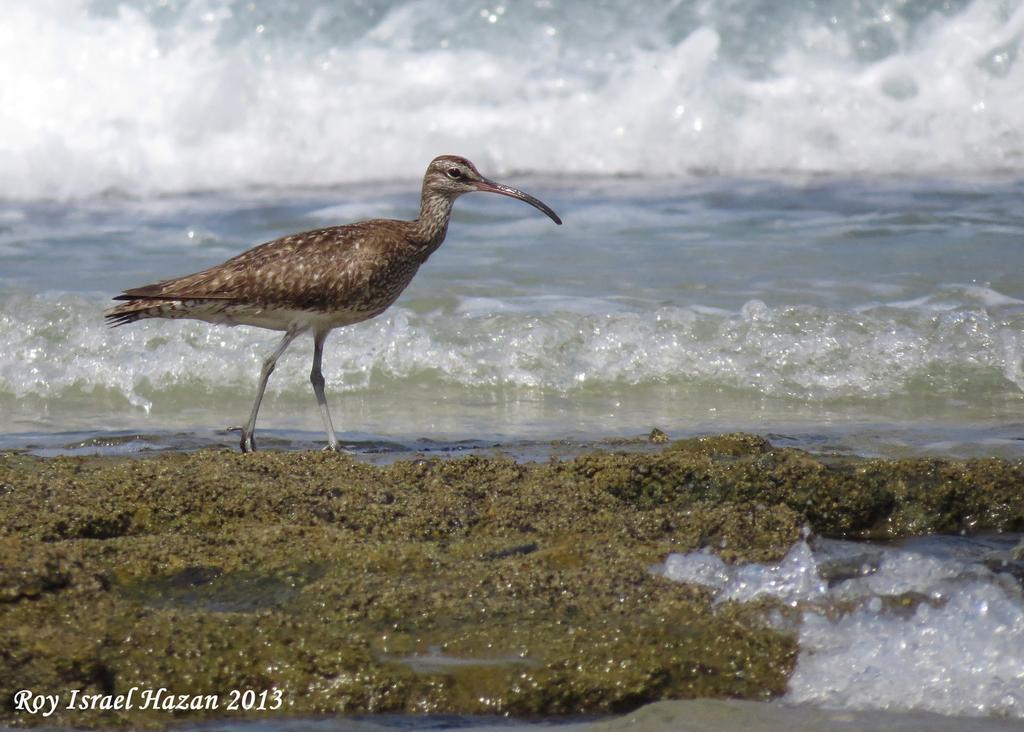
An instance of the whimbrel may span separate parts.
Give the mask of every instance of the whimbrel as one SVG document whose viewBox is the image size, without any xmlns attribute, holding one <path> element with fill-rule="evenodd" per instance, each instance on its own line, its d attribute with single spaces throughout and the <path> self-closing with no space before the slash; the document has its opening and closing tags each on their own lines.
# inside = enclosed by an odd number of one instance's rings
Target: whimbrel
<svg viewBox="0 0 1024 732">
<path fill-rule="evenodd" d="M 147 318 L 191 318 L 217 324 L 245 324 L 284 332 L 283 338 L 262 365 L 255 401 L 247 422 L 240 428 L 242 452 L 255 451 L 254 433 L 257 416 L 268 381 L 278 359 L 299 335 L 312 332 L 314 347 L 310 378 L 327 436 L 327 449 L 336 450 L 338 445 L 327 403 L 321 366 L 324 344 L 330 330 L 370 319 L 384 312 L 409 284 L 419 268 L 444 241 L 454 200 L 466 192 L 483 191 L 505 195 L 527 202 L 561 225 L 559 216 L 543 202 L 519 190 L 484 178 L 471 162 L 462 157 L 446 155 L 432 160 L 423 179 L 419 217 L 412 221 L 377 219 L 294 234 L 254 247 L 214 267 L 196 273 L 125 291 L 113 299 L 126 301 L 105 313 L 109 325 L 119 326 Z"/>
</svg>

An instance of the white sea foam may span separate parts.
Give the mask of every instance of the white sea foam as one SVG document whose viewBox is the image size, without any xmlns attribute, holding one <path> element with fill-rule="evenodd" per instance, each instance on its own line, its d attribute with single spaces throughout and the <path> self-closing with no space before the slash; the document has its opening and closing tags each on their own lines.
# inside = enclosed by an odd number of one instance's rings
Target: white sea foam
<svg viewBox="0 0 1024 732">
<path fill-rule="evenodd" d="M 515 170 L 568 173 L 678 175 L 700 170 L 734 174 L 817 171 L 898 173 L 1024 170 L 1024 66 L 1019 56 L 1024 7 L 993 0 L 975 0 L 944 7 L 921 0 L 894 5 L 880 0 L 832 7 L 792 2 L 765 14 L 760 3 L 654 2 L 637 13 L 633 6 L 573 1 L 471 7 L 448 0 L 406 0 L 369 4 L 236 3 L 225 0 L 101 3 L 84 0 L 44 0 L 0 6 L 0 194 L 6 197 L 81 196 L 113 188 L 136 192 L 414 178 L 434 153 L 467 153 L 495 174 Z"/>
<path fill-rule="evenodd" d="M 773 596 L 801 609 L 798 660 L 785 701 L 855 709 L 922 710 L 948 714 L 1024 717 L 1024 600 L 1019 583 L 1008 574 L 995 574 L 973 558 L 831 542 L 824 555 L 800 541 L 780 564 L 729 567 L 710 554 L 670 555 L 660 571 L 672 579 L 713 587 L 719 598 L 746 601 L 762 596 Z M 865 556 L 864 567 L 828 589 L 821 572 L 830 555 Z M 917 604 L 909 613 L 887 603 L 890 598 L 917 598 Z"/>
<path fill-rule="evenodd" d="M 725 564 L 719 557 L 707 551 L 685 555 L 671 554 L 659 571 L 670 579 L 710 587 L 717 590 L 716 601 L 732 600 L 746 603 L 763 596 L 773 597 L 795 606 L 799 603 L 819 600 L 827 595 L 827 583 L 817 575 L 816 566 L 810 547 L 804 540 L 794 545 L 784 559 L 778 565 L 766 566 L 753 563 L 733 566 Z"/>
<path fill-rule="evenodd" d="M 325 360 L 327 381 L 333 391 L 369 390 L 396 379 L 466 388 L 524 389 L 566 395 L 597 385 L 618 390 L 670 384 L 733 391 L 738 398 L 767 397 L 814 404 L 853 398 L 881 403 L 892 396 L 944 394 L 989 410 L 992 398 L 1012 399 L 1024 389 L 1024 313 L 992 313 L 968 306 L 937 314 L 928 309 L 884 308 L 857 314 L 810 306 L 769 306 L 758 300 L 748 301 L 738 313 L 717 308 L 669 306 L 636 309 L 597 298 L 528 297 L 524 298 L 466 298 L 451 312 L 443 309 L 418 312 L 397 306 L 378 319 L 339 331 L 328 342 Z M 109 331 L 99 317 L 105 302 L 82 295 L 11 296 L 0 302 L 0 395 L 21 399 L 32 396 L 57 403 L 68 390 L 107 390 L 145 408 L 153 394 L 175 389 L 251 391 L 260 363 L 276 336 L 260 330 L 216 328 L 194 321 L 147 321 Z M 288 355 L 270 384 L 270 391 L 307 395 L 307 358 Z"/>
</svg>

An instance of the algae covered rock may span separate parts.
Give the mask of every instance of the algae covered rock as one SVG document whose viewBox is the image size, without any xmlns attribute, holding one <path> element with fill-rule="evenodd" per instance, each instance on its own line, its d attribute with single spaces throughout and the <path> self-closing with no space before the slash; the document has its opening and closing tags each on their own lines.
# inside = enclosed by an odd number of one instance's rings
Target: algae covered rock
<svg viewBox="0 0 1024 732">
<path fill-rule="evenodd" d="M 893 537 L 929 531 L 1018 530 L 1024 526 L 1024 470 L 1018 462 L 822 459 L 746 434 L 675 442 L 638 452 L 597 452 L 536 465 L 485 456 L 404 461 L 380 468 L 334 454 L 201 452 L 130 459 L 0 457 L 0 695 L 10 701 L 20 689 L 67 698 L 72 689 L 100 698 L 135 693 L 133 709 L 68 709 L 64 704 L 52 717 L 28 716 L 9 701 L 1 713 L 5 723 L 110 727 L 160 726 L 185 718 L 372 712 L 441 712 L 537 715 L 622 712 L 659 699 L 702 697 L 766 699 L 783 692 L 795 658 L 795 638 L 766 624 L 762 608 L 714 605 L 705 590 L 669 581 L 648 570 L 668 554 L 708 547 L 730 562 L 779 559 L 805 528 L 834 537 Z M 159 688 L 188 699 L 218 698 L 218 708 L 141 709 L 138 695 Z M 277 708 L 227 708 L 231 690 L 276 695 Z"/>
</svg>

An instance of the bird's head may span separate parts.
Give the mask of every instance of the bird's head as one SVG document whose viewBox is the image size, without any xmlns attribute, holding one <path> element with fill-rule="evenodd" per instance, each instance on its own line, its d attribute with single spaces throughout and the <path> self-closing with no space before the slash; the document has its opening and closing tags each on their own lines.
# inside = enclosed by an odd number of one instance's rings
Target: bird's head
<svg viewBox="0 0 1024 732">
<path fill-rule="evenodd" d="M 517 189 L 490 180 L 482 176 L 471 162 L 463 157 L 451 155 L 444 155 L 436 158 L 429 165 L 424 181 L 424 193 L 439 194 L 452 201 L 464 193 L 479 191 L 496 193 L 518 199 L 530 204 L 544 213 L 556 223 L 560 225 L 562 221 L 552 209 L 536 198 Z"/>
</svg>

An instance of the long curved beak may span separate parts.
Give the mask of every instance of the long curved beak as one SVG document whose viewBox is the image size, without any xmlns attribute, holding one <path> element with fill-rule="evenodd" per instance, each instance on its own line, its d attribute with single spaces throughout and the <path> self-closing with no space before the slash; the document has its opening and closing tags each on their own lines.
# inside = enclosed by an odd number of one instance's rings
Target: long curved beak
<svg viewBox="0 0 1024 732">
<path fill-rule="evenodd" d="M 560 217 L 549 207 L 538 199 L 522 191 L 506 185 L 484 179 L 479 181 L 475 181 L 476 188 L 480 191 L 496 193 L 518 199 L 527 203 L 533 206 L 544 213 L 558 225 L 562 224 Z"/>
</svg>

